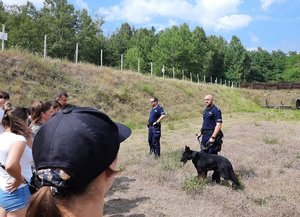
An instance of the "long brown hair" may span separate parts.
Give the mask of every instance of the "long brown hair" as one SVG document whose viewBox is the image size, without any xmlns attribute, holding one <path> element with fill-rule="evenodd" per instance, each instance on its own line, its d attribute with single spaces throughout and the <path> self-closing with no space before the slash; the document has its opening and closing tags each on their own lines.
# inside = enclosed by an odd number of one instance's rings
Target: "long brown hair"
<svg viewBox="0 0 300 217">
<path fill-rule="evenodd" d="M 5 110 L 4 115 L 2 120 L 2 124 L 4 128 L 4 129 L 9 128 L 10 128 L 10 131 L 16 134 L 24 136 L 26 138 L 27 138 L 31 135 L 31 131 L 27 124 L 28 114 L 27 108 L 19 107 L 15 107 L 17 108 L 10 108 Z"/>
<path fill-rule="evenodd" d="M 36 124 L 39 123 L 42 117 L 42 113 L 44 113 L 48 111 L 52 106 L 52 103 L 49 101 L 48 101 L 44 103 L 41 101 L 37 101 L 33 103 L 31 107 L 31 113 L 32 123 Z"/>
</svg>

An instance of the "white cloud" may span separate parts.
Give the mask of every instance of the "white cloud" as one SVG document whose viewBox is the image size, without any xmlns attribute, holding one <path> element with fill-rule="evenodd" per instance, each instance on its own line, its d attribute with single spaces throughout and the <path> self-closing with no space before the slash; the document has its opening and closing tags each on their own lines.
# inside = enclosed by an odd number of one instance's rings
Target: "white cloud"
<svg viewBox="0 0 300 217">
<path fill-rule="evenodd" d="M 287 0 L 260 0 L 262 10 L 266 11 L 275 3 L 283 3 Z"/>
<path fill-rule="evenodd" d="M 248 26 L 248 25 L 252 20 L 251 16 L 247 15 L 232 14 L 234 15 L 226 16 L 222 17 L 217 20 L 217 22 L 214 27 L 215 27 L 216 30 L 221 30 L 228 31 L 241 28 Z"/>
<path fill-rule="evenodd" d="M 98 9 L 98 13 L 105 17 L 105 21 L 113 21 L 120 20 L 137 24 L 148 24 L 152 22 L 156 19 L 162 18 L 170 20 L 180 20 L 184 22 L 192 22 L 207 28 L 211 28 L 217 30 L 224 30 L 226 31 L 247 26 L 253 19 L 248 15 L 242 14 L 238 14 L 238 7 L 242 2 L 242 0 L 194 0 L 196 1 L 187 0 L 121 0 L 120 4 L 111 6 L 107 8 L 102 7 Z"/>
<path fill-rule="evenodd" d="M 87 3 L 83 0 L 75 0 L 75 2 L 76 6 L 77 6 L 81 9 L 85 9 L 89 11 L 89 7 Z"/>
<path fill-rule="evenodd" d="M 252 32 L 248 32 L 250 33 L 248 34 L 251 42 L 255 44 L 259 44 L 260 42 L 260 41 L 259 37 Z"/>
<path fill-rule="evenodd" d="M 2 0 L 2 2 L 6 5 L 23 5 L 27 4 L 27 0 Z M 33 3 L 33 5 L 37 8 L 41 8 L 43 5 L 44 0 L 29 0 L 29 2 Z"/>
</svg>

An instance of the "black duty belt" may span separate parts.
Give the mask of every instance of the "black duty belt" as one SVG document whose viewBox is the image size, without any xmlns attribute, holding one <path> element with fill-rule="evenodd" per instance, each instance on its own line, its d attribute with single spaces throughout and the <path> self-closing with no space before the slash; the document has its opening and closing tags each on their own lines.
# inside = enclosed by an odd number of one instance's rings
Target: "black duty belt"
<svg viewBox="0 0 300 217">
<path fill-rule="evenodd" d="M 214 130 L 215 129 L 201 129 L 201 133 L 204 135 L 209 135 L 213 134 Z"/>
</svg>

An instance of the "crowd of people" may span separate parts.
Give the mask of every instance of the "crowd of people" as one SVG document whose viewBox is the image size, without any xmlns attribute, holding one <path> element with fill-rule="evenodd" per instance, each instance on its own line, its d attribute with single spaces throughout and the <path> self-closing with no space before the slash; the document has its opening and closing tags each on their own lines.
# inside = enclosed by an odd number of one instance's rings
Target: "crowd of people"
<svg viewBox="0 0 300 217">
<path fill-rule="evenodd" d="M 106 114 L 89 107 L 79 107 L 68 104 L 68 95 L 65 91 L 57 94 L 52 101 L 35 101 L 30 108 L 14 107 L 8 102 L 10 95 L 4 91 L 0 91 L 0 213 L 0 217 L 38 217 L 43 216 L 60 217 L 71 216 L 75 217 L 84 216 L 98 217 L 103 215 L 104 196 L 112 184 L 114 175 L 118 172 L 116 162 L 120 143 L 130 136 L 131 130 L 125 125 L 113 122 Z"/>
<path fill-rule="evenodd" d="M 105 194 L 112 185 L 114 175 L 118 172 L 116 168 L 116 162 L 120 143 L 130 136 L 131 130 L 123 124 L 113 122 L 107 115 L 94 108 L 73 106 L 68 103 L 68 95 L 65 91 L 58 93 L 52 101 L 35 101 L 30 108 L 15 107 L 9 102 L 10 96 L 6 91 L 0 91 L 0 217 L 37 217 L 41 216 L 61 217 L 70 216 L 74 217 L 85 216 L 97 217 L 102 216 Z M 214 105 L 213 96 L 209 95 L 204 97 L 206 107 L 203 113 L 203 122 L 201 132 L 197 137 L 200 143 L 200 150 L 212 154 L 217 154 L 221 150 L 222 140 L 222 117 L 221 110 Z M 158 103 L 158 98 L 154 97 L 150 99 L 151 108 L 148 121 L 148 140 L 150 152 L 156 159 L 160 158 L 161 123 L 166 117 L 165 111 Z M 220 175 L 215 171 L 212 178 L 215 182 L 220 182 Z"/>
</svg>

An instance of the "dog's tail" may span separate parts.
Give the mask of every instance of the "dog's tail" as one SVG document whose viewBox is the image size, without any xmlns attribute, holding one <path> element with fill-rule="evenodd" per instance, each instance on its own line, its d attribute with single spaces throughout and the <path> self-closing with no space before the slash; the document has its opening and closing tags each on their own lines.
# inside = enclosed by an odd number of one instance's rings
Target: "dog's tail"
<svg viewBox="0 0 300 217">
<path fill-rule="evenodd" d="M 235 186 L 240 187 L 241 185 L 239 181 L 234 172 L 233 168 L 231 166 L 231 169 L 229 173 L 230 174 L 230 178 L 234 185 L 233 184 L 233 188 L 235 184 Z"/>
</svg>

